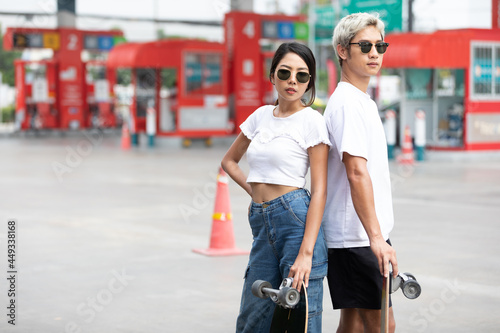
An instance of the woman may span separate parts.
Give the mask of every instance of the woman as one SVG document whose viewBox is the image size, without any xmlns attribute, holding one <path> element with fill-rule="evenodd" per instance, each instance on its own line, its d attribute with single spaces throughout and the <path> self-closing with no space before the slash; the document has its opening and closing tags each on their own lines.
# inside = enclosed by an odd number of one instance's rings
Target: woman
<svg viewBox="0 0 500 333">
<path fill-rule="evenodd" d="M 236 183 L 240 185 L 252 198 L 249 210 L 249 220 L 254 239 L 247 269 L 237 324 L 237 332 L 269 332 L 275 303 L 268 299 L 263 300 L 252 295 L 251 286 L 255 280 L 267 280 L 277 289 L 284 277 L 293 277 L 293 287 L 300 289 L 303 281 L 307 288 L 309 307 L 308 332 L 321 332 L 323 281 L 327 271 L 327 250 L 321 226 L 326 196 L 327 162 L 329 141 L 326 126 L 322 114 L 310 108 L 315 96 L 315 60 L 311 50 L 304 45 L 294 42 L 282 44 L 276 52 L 272 61 L 269 77 L 277 92 L 278 98 L 275 105 L 267 105 L 257 108 L 240 127 L 241 132 L 227 152 L 222 161 L 222 167 Z M 250 169 L 248 179 L 238 164 L 245 152 Z M 311 170 L 311 194 L 304 188 L 309 165 Z M 303 100 L 306 91 L 310 96 L 308 103 Z"/>
</svg>

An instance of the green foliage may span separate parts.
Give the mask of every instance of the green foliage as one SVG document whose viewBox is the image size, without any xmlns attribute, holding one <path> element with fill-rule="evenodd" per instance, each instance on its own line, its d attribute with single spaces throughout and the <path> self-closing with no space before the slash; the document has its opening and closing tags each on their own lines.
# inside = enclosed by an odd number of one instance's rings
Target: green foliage
<svg viewBox="0 0 500 333">
<path fill-rule="evenodd" d="M 156 32 L 156 38 L 157 40 L 168 39 L 187 39 L 194 40 L 205 41 L 208 39 L 199 37 L 198 38 L 194 37 L 190 37 L 182 35 L 170 35 L 166 33 L 165 33 L 163 29 L 157 29 Z"/>
<path fill-rule="evenodd" d="M 162 87 L 165 87 L 171 89 L 171 88 L 175 88 L 177 84 L 177 69 L 173 68 L 163 68 L 160 73 L 161 77 L 161 81 Z"/>
<path fill-rule="evenodd" d="M 321 70 L 321 69 L 317 71 L 317 80 L 316 84 L 317 84 L 316 88 L 318 91 L 327 92 L 328 90 L 328 72 L 325 70 Z"/>
<path fill-rule="evenodd" d="M 12 122 L 14 121 L 15 113 L 15 107 L 14 105 L 10 105 L 1 109 L 2 118 L 2 122 L 6 123 L 8 122 Z"/>
<path fill-rule="evenodd" d="M 157 36 L 157 40 L 166 39 L 179 39 L 190 38 L 180 35 L 169 35 L 165 33 L 163 29 L 157 29 L 156 34 Z"/>
<path fill-rule="evenodd" d="M 2 81 L 7 84 L 11 86 L 15 86 L 14 60 L 20 58 L 22 53 L 18 51 L 5 51 L 3 48 L 3 37 L 0 33 L 0 71 L 3 77 Z M 1 32 L 1 26 L 0 29 Z"/>
<path fill-rule="evenodd" d="M 117 84 L 127 86 L 127 85 L 131 84 L 131 76 L 132 74 L 131 69 L 127 68 L 119 68 L 121 69 L 117 69 L 116 74 L 117 72 Z"/>
</svg>

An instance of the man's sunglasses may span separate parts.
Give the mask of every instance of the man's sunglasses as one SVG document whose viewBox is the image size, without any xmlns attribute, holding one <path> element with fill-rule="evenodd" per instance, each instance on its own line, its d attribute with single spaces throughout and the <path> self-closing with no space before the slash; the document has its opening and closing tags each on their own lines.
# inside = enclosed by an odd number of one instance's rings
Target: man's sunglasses
<svg viewBox="0 0 500 333">
<path fill-rule="evenodd" d="M 297 72 L 296 75 L 296 80 L 300 83 L 307 83 L 309 80 L 311 76 L 309 73 L 305 72 Z M 277 72 L 277 76 L 280 80 L 284 81 L 289 79 L 291 75 L 291 71 L 286 69 L 279 69 Z"/>
<path fill-rule="evenodd" d="M 375 45 L 376 50 L 379 54 L 383 54 L 386 52 L 387 48 L 389 45 L 389 43 L 383 42 L 379 42 L 375 44 L 369 43 L 371 42 L 358 42 L 356 43 L 349 43 L 349 45 L 356 44 L 360 46 L 361 48 L 362 53 L 369 53 L 371 50 L 373 45 Z"/>
</svg>

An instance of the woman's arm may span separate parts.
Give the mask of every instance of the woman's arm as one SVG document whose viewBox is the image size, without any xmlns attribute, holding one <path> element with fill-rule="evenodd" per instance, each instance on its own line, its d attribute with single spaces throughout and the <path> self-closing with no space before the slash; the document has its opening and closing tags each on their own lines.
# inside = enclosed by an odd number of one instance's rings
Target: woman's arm
<svg viewBox="0 0 500 333">
<path fill-rule="evenodd" d="M 289 277 L 294 277 L 293 287 L 300 290 L 301 284 L 298 282 L 303 280 L 307 288 L 312 265 L 312 260 L 314 248 L 321 224 L 326 200 L 327 188 L 327 178 L 328 146 L 325 144 L 320 144 L 313 147 L 308 148 L 310 164 L 311 180 L 311 199 L 306 219 L 306 225 L 303 240 L 297 257 L 289 273 Z"/>
<path fill-rule="evenodd" d="M 246 137 L 243 133 L 240 133 L 226 153 L 221 162 L 221 166 L 226 173 L 239 185 L 251 196 L 252 194 L 252 190 L 250 186 L 246 181 L 246 176 L 241 169 L 238 164 L 244 154 L 247 150 L 251 140 Z"/>
</svg>

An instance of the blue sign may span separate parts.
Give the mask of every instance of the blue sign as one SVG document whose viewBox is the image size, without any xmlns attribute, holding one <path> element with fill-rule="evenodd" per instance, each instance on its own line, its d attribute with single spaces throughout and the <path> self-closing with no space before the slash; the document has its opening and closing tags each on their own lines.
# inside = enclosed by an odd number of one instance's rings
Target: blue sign
<svg viewBox="0 0 500 333">
<path fill-rule="evenodd" d="M 113 48 L 114 41 L 112 36 L 99 36 L 98 39 L 98 46 L 99 50 L 109 50 Z"/>
<path fill-rule="evenodd" d="M 293 22 L 278 22 L 278 38 L 281 39 L 294 39 L 295 37 L 294 31 L 295 31 Z"/>
</svg>

